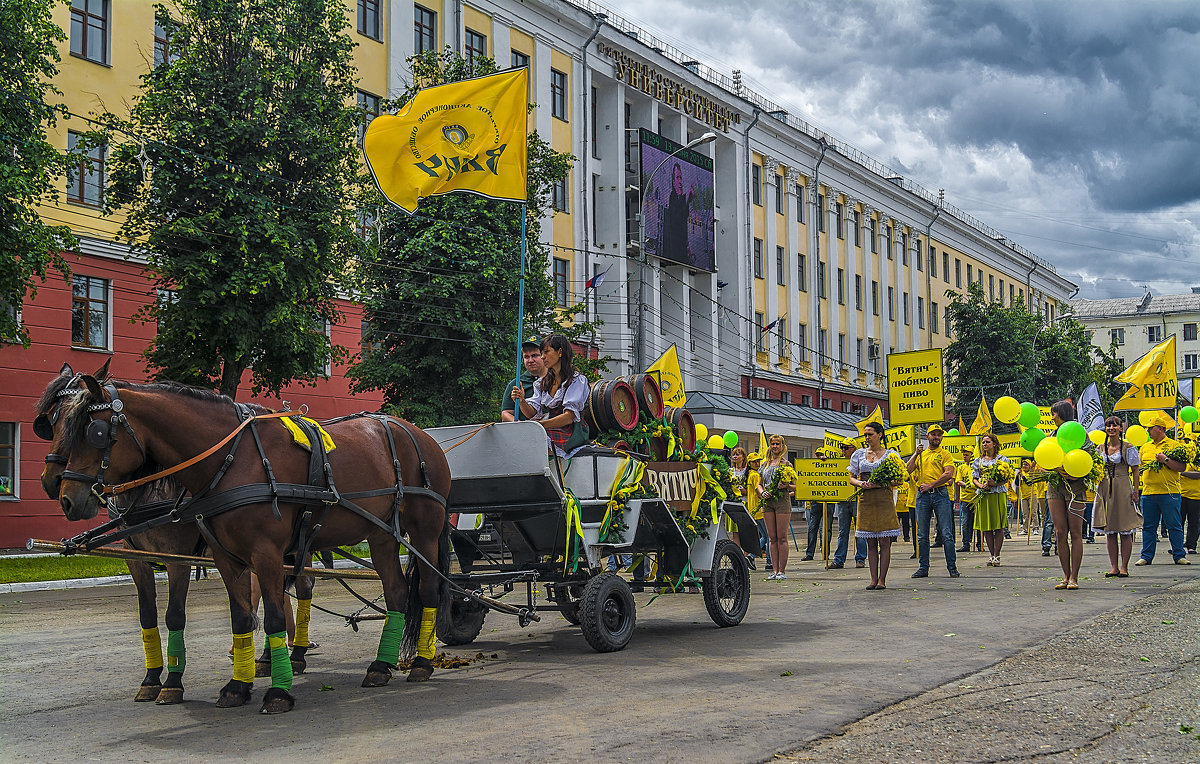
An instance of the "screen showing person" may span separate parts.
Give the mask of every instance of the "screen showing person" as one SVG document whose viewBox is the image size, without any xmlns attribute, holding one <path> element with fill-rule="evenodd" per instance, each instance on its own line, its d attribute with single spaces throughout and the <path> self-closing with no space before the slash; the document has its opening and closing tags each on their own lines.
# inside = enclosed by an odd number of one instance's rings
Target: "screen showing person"
<svg viewBox="0 0 1200 764">
<path fill-rule="evenodd" d="M 647 253 L 701 270 L 715 271 L 714 200 L 714 184 L 711 157 L 694 150 L 680 150 L 682 146 L 662 136 L 641 130 L 641 166 L 642 182 L 646 197 L 643 205 L 646 249 Z"/>
</svg>

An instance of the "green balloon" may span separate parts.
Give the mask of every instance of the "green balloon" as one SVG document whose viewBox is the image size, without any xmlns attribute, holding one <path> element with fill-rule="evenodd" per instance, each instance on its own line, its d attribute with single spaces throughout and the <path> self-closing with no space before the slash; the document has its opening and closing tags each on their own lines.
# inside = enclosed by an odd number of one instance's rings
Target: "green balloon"
<svg viewBox="0 0 1200 764">
<path fill-rule="evenodd" d="M 1087 439 L 1086 429 L 1077 421 L 1070 421 L 1062 424 L 1057 431 L 1057 439 L 1061 448 L 1066 452 L 1081 448 Z"/>
<path fill-rule="evenodd" d="M 1020 441 L 1020 445 L 1023 449 L 1032 453 L 1040 442 L 1044 439 L 1045 435 L 1041 430 L 1035 429 L 1028 429 L 1021 434 Z"/>
<path fill-rule="evenodd" d="M 1200 419 L 1200 410 L 1193 406 L 1189 405 L 1183 407 L 1180 411 L 1180 419 L 1187 423 L 1192 423 Z"/>
<path fill-rule="evenodd" d="M 953 428 L 947 432 L 946 431 L 946 435 L 952 437 L 958 436 L 961 434 L 957 428 Z"/>
<path fill-rule="evenodd" d="M 1041 413 L 1038 407 L 1034 403 L 1025 402 L 1020 404 L 1020 415 L 1017 422 L 1022 426 L 1028 428 L 1032 428 L 1039 424 L 1041 417 Z"/>
<path fill-rule="evenodd" d="M 738 434 L 733 431 L 726 431 L 723 435 L 723 441 L 726 448 L 734 448 L 738 442 Z"/>
</svg>

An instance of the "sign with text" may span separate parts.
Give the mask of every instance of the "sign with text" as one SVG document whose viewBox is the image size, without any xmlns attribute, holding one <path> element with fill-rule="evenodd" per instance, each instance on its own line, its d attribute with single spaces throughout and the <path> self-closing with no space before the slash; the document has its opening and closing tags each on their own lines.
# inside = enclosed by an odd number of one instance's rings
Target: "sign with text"
<svg viewBox="0 0 1200 764">
<path fill-rule="evenodd" d="M 1013 433 L 1011 434 L 996 435 L 999 442 L 1000 450 L 1000 454 L 1010 458 L 1019 457 L 1031 457 L 1032 453 L 1020 447 L 1020 433 Z"/>
<path fill-rule="evenodd" d="M 660 498 L 676 512 L 690 512 L 692 503 L 695 496 L 699 475 L 698 467 L 692 462 L 647 462 L 644 481 L 657 489 Z"/>
<path fill-rule="evenodd" d="M 834 502 L 848 500 L 855 488 L 849 484 L 848 459 L 797 459 L 794 464 L 797 474 L 796 501 Z"/>
<path fill-rule="evenodd" d="M 972 450 L 972 458 L 979 455 L 978 437 L 974 436 L 944 436 L 941 442 L 941 447 L 952 455 L 955 462 L 960 462 L 964 461 L 962 450 L 963 446 L 969 446 Z"/>
<path fill-rule="evenodd" d="M 890 422 L 894 425 L 940 422 L 945 419 L 945 406 L 942 349 L 933 349 L 889 354 L 887 358 Z"/>
</svg>

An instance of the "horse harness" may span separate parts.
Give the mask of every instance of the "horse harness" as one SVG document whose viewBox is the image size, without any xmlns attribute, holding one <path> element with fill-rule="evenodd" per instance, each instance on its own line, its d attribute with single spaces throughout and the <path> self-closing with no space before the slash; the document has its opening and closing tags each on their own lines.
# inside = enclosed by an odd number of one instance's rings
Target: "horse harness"
<svg viewBox="0 0 1200 764">
<path fill-rule="evenodd" d="M 399 509 L 406 494 L 429 497 L 445 508 L 448 500 L 431 488 L 426 462 L 414 435 L 403 421 L 378 413 L 363 412 L 327 421 L 326 425 L 359 418 L 375 420 L 385 432 L 396 480 L 393 486 L 348 493 L 338 491 L 320 430 L 296 412 L 253 413 L 248 405 L 234 403 L 240 425 L 224 442 L 233 440 L 219 468 L 207 486 L 193 497 L 147 505 L 137 513 L 140 523 L 123 513 L 106 523 L 64 542 L 68 550 L 86 551 L 118 541 L 167 523 L 194 522 L 208 545 L 249 568 L 248 564 L 221 545 L 208 525 L 212 517 L 245 505 L 270 502 L 276 519 L 282 520 L 278 502 L 298 504 L 302 508 L 293 525 L 291 542 L 284 555 L 295 555 L 295 575 L 299 575 L 329 508 L 339 505 L 392 535 L 398 543 L 405 544 Z M 203 454 L 198 458 L 128 483 L 107 486 L 103 481 L 120 426 L 131 435 L 144 459 L 146 452 L 124 413 L 124 406 L 114 385 L 103 385 L 111 400 L 88 405 L 88 412 L 112 411 L 109 421 L 93 420 L 85 429 L 85 442 L 104 453 L 96 477 L 64 469 L 62 479 L 92 483 L 92 494 L 103 500 L 178 471 L 212 454 Z M 291 417 L 312 444 L 307 484 L 278 482 L 257 428 L 257 419 Z M 250 430 L 268 482 L 248 484 L 214 492 L 233 462 L 246 429 Z M 405 486 L 391 422 L 396 424 L 408 437 L 417 455 L 422 486 Z M 386 521 L 361 508 L 355 500 L 392 494 L 392 505 Z M 67 458 L 51 453 L 45 461 L 66 465 Z M 81 392 L 69 385 L 58 396 Z M 148 517 L 152 505 L 158 514 Z"/>
</svg>

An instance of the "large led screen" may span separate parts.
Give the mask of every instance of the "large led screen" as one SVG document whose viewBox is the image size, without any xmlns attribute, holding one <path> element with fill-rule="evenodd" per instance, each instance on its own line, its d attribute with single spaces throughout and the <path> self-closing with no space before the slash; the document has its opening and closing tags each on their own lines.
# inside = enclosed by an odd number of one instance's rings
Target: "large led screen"
<svg viewBox="0 0 1200 764">
<path fill-rule="evenodd" d="M 715 271 L 714 183 L 712 158 L 694 150 L 681 150 L 681 145 L 645 129 L 640 129 L 640 167 L 643 193 L 644 241 L 647 254 L 679 263 L 698 270 Z"/>
</svg>

